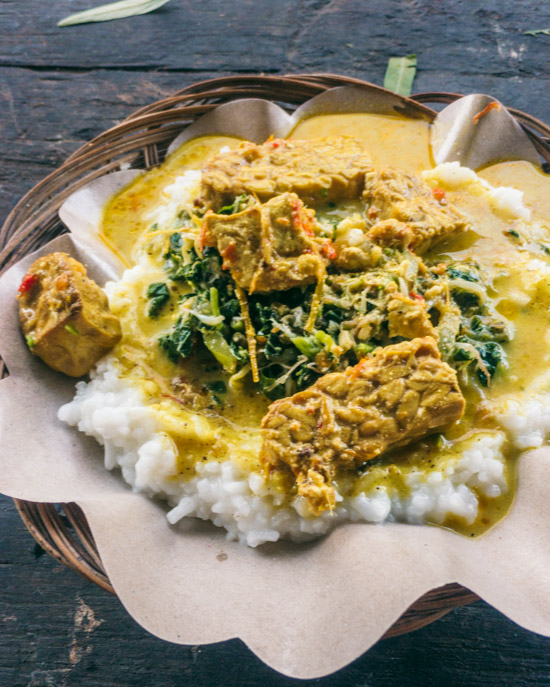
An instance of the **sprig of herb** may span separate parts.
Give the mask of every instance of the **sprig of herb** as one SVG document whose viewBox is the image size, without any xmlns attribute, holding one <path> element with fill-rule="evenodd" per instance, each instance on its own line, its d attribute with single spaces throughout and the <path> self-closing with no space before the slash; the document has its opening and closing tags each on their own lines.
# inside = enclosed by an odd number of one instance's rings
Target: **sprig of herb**
<svg viewBox="0 0 550 687">
<path fill-rule="evenodd" d="M 550 28 L 545 29 L 529 30 L 524 32 L 524 35 L 535 36 L 539 34 L 550 36 Z"/>
<path fill-rule="evenodd" d="M 126 17 L 139 15 L 151 12 L 166 4 L 170 0 L 120 0 L 120 1 L 104 5 L 70 15 L 59 21 L 57 25 L 61 27 L 85 23 L 100 22 L 108 21 Z"/>
<path fill-rule="evenodd" d="M 393 57 L 389 59 L 384 81 L 384 87 L 400 95 L 409 96 L 412 91 L 412 85 L 415 77 L 417 64 L 417 59 L 415 53 L 404 57 Z"/>
</svg>

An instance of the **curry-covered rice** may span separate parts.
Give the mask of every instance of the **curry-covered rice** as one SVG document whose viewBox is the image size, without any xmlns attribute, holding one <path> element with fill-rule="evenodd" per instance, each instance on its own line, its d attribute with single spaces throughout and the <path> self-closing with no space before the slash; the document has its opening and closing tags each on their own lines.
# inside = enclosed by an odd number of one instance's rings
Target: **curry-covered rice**
<svg viewBox="0 0 550 687">
<path fill-rule="evenodd" d="M 429 159 L 428 124 L 367 114 L 315 117 L 299 125 L 290 139 L 271 139 L 259 145 L 216 135 L 188 142 L 163 163 L 120 191 L 105 208 L 103 238 L 128 267 L 119 280 L 105 285 L 111 311 L 121 321 L 122 339 L 91 373 L 91 382 L 78 382 L 76 399 L 59 410 L 60 418 L 104 443 L 107 469 L 118 467 L 134 489 L 169 501 L 171 524 L 188 515 L 210 520 L 250 546 L 287 537 L 298 540 L 324 533 L 341 521 L 393 521 L 442 525 L 472 537 L 483 532 L 506 513 L 515 490 L 515 467 L 521 451 L 544 444 L 550 427 L 545 409 L 549 386 L 550 231 L 546 222 L 542 174 L 528 163 L 502 163 L 477 174 L 453 162 L 433 168 Z"/>
</svg>

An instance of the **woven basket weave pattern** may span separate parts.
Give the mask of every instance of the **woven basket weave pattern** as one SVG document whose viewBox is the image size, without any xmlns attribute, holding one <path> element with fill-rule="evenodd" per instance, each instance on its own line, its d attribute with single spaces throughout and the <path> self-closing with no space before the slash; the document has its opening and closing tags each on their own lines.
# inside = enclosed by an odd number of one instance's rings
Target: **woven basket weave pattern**
<svg viewBox="0 0 550 687">
<path fill-rule="evenodd" d="M 59 207 L 69 195 L 94 179 L 120 168 L 121 164 L 139 168 L 148 168 L 162 162 L 168 146 L 181 129 L 220 104 L 242 98 L 264 98 L 275 102 L 288 111 L 330 88 L 345 85 L 374 86 L 361 80 L 327 74 L 277 77 L 225 77 L 195 84 L 168 98 L 153 103 L 135 112 L 121 124 L 103 133 L 73 153 L 62 166 L 34 187 L 11 212 L 0 232 L 0 270 L 4 270 L 29 253 L 66 231 L 57 215 Z M 29 530 L 40 545 L 57 560 L 106 590 L 114 592 L 103 567 L 87 522 L 80 508 L 74 504 L 42 504 L 16 500 L 18 511 Z M 384 636 L 393 636 L 419 628 L 437 619 L 453 608 L 477 600 L 476 595 L 453 583 L 427 594 L 410 607 Z M 545 163 L 550 163 L 550 128 L 531 116 L 513 109 L 509 109 L 526 131 Z M 436 113 L 426 105 L 436 103 L 447 104 L 462 96 L 452 93 L 424 93 L 402 101 L 421 116 L 432 120 Z M 8 373 L 0 360 L 0 372 L 3 377 Z"/>
</svg>

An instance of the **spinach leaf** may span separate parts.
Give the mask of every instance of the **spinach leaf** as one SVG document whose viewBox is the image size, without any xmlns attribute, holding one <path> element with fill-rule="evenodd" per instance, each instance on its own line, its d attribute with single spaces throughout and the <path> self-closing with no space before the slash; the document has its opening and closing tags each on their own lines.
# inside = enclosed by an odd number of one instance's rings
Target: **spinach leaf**
<svg viewBox="0 0 550 687">
<path fill-rule="evenodd" d="M 496 372 L 498 367 L 504 363 L 505 359 L 504 351 L 498 343 L 492 342 L 486 342 L 484 343 L 476 343 L 476 347 L 487 371 L 480 369 L 477 371 L 478 377 L 483 386 L 488 386 L 488 385 Z"/>
<path fill-rule="evenodd" d="M 465 264 L 455 264 L 447 267 L 446 273 L 451 279 L 455 279 L 459 278 L 471 282 L 480 282 L 479 268 L 475 265 L 470 263 Z"/>
<path fill-rule="evenodd" d="M 168 301 L 170 297 L 170 292 L 166 283 L 162 282 L 156 282 L 149 285 L 146 292 L 147 296 L 150 301 L 147 312 L 148 317 L 155 319 L 159 316 L 160 311 Z"/>
<path fill-rule="evenodd" d="M 468 347 L 461 347 L 457 345 L 454 350 L 452 356 L 452 360 L 459 363 L 464 362 L 474 365 L 479 380 L 484 387 L 488 386 L 499 367 L 505 365 L 506 357 L 503 349 L 501 345 L 495 342 L 490 341 L 486 342 L 477 341 L 466 336 L 461 336 L 457 338 L 457 344 L 463 343 L 468 345 Z M 483 364 L 483 367 L 479 365 L 476 351 Z"/>
<path fill-rule="evenodd" d="M 184 267 L 184 260 L 181 252 L 182 244 L 182 237 L 180 233 L 175 233 L 170 236 L 169 246 L 163 257 L 164 257 L 164 269 L 167 273 L 170 279 L 175 280 L 180 280 L 184 279 L 182 271 Z"/>
<path fill-rule="evenodd" d="M 180 357 L 185 358 L 189 356 L 191 352 L 196 338 L 195 331 L 196 319 L 191 317 L 184 319 L 180 316 L 177 321 L 175 326 L 171 333 L 160 337 L 158 342 L 173 363 L 178 363 Z"/>
</svg>

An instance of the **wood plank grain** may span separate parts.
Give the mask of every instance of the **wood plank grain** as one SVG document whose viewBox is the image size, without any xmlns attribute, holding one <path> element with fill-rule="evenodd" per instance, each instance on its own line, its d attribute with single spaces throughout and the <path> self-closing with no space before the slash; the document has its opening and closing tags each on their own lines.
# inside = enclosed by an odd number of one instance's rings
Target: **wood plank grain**
<svg viewBox="0 0 550 687">
<path fill-rule="evenodd" d="M 359 74 L 382 81 L 388 56 L 415 53 L 419 56 L 419 74 L 445 72 L 474 78 L 485 77 L 526 80 L 544 78 L 550 55 L 550 38 L 525 36 L 524 30 L 550 26 L 550 4 L 533 2 L 505 3 L 495 0 L 465 4 L 459 0 L 438 1 L 388 0 L 367 3 L 361 0 L 246 0 L 229 4 L 208 0 L 198 3 L 172 2 L 153 13 L 120 21 L 60 28 L 55 25 L 56 18 L 91 5 L 91 0 L 60 0 L 46 9 L 42 3 L 0 2 L 0 65 L 29 67 L 35 69 L 89 69 L 104 68 L 138 70 L 269 72 L 320 70 Z"/>
<path fill-rule="evenodd" d="M 550 36 L 525 37 L 524 30 L 550 27 L 550 5 L 533 0 L 523 2 L 436 0 L 236 0 L 232 2 L 175 0 L 154 14 L 112 23 L 57 29 L 56 20 L 75 11 L 99 4 L 103 0 L 59 0 L 55 3 L 3 0 L 0 4 L 0 135 L 3 150 L 0 171 L 0 221 L 23 193 L 61 163 L 78 146 L 147 103 L 202 79 L 231 73 L 333 71 L 381 83 L 388 57 L 416 52 L 419 65 L 414 91 L 446 90 L 490 93 L 504 102 L 550 121 Z M 302 683 L 279 675 L 265 667 L 238 639 L 200 648 L 169 645 L 149 635 L 131 620 L 116 598 L 91 585 L 42 554 L 24 528 L 10 500 L 0 496 L 0 685 L 8 687 L 170 687 L 187 684 L 195 687 L 320 686 L 324 687 L 465 686 L 527 687 L 550 684 L 550 640 L 524 631 L 482 602 L 455 611 L 434 624 L 415 633 L 381 642 L 339 674 Z"/>
</svg>

